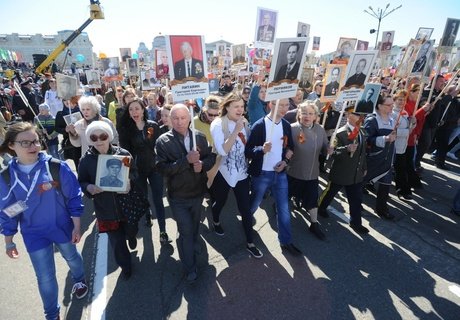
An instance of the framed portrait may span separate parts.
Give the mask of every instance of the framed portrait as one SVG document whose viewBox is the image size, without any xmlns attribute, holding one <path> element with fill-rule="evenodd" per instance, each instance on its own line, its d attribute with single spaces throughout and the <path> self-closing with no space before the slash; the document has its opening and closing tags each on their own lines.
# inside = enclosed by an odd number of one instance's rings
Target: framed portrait
<svg viewBox="0 0 460 320">
<path fill-rule="evenodd" d="M 238 64 L 242 64 L 246 62 L 246 45 L 244 44 L 241 44 L 237 45 L 233 45 L 232 48 L 232 64 L 234 65 Z"/>
<path fill-rule="evenodd" d="M 378 83 L 368 83 L 365 87 L 361 96 L 356 103 L 355 109 L 355 113 L 369 114 L 374 112 L 375 106 L 376 106 L 382 85 Z"/>
<path fill-rule="evenodd" d="M 447 18 L 447 19 L 444 31 L 441 39 L 440 46 L 443 47 L 453 47 L 458 33 L 460 23 L 460 19 Z"/>
<path fill-rule="evenodd" d="M 156 71 L 157 78 L 164 78 L 168 77 L 169 72 L 168 57 L 166 50 L 160 50 L 156 49 L 155 51 Z"/>
<path fill-rule="evenodd" d="M 428 83 L 432 72 L 435 66 L 437 55 L 437 54 L 436 50 L 432 50 L 428 55 L 428 58 L 426 63 L 425 68 L 422 75 L 423 77 L 423 82 Z"/>
<path fill-rule="evenodd" d="M 209 89 L 210 93 L 217 93 L 219 90 L 219 79 L 215 79 L 209 79 Z"/>
<path fill-rule="evenodd" d="M 368 41 L 358 40 L 357 42 L 357 46 L 356 50 L 360 51 L 364 51 L 368 50 L 369 41 L 368 43 Z"/>
<path fill-rule="evenodd" d="M 415 39 L 411 39 L 406 47 L 404 51 L 404 55 L 400 63 L 397 68 L 397 70 L 395 74 L 395 77 L 403 78 L 407 77 L 410 73 L 412 69 L 414 63 L 418 52 L 420 47 L 421 41 Z"/>
<path fill-rule="evenodd" d="M 328 102 L 336 100 L 341 89 L 340 85 L 343 81 L 345 74 L 346 65 L 342 64 L 329 64 L 326 68 L 325 77 L 325 81 L 326 85 L 323 87 L 320 99 L 321 102 Z"/>
<path fill-rule="evenodd" d="M 96 176 L 96 180 L 95 184 L 103 190 L 105 191 L 122 192 L 126 192 L 128 188 L 129 174 L 129 165 L 132 158 L 128 156 L 108 155 L 99 155 L 98 158 Z"/>
<path fill-rule="evenodd" d="M 120 55 L 123 62 L 124 62 L 128 61 L 126 60 L 132 57 L 132 53 L 131 48 L 120 48 Z"/>
<path fill-rule="evenodd" d="M 412 66 L 411 75 L 422 75 L 430 56 L 430 53 L 433 49 L 435 41 L 434 39 L 427 41 L 420 45 L 415 61 Z"/>
<path fill-rule="evenodd" d="M 166 48 L 169 61 L 167 63 L 171 66 L 170 75 L 171 81 L 170 83 L 174 101 L 183 101 L 187 99 L 205 98 L 209 95 L 208 72 L 205 45 L 204 37 L 196 35 L 177 35 L 173 36 L 166 36 Z"/>
<path fill-rule="evenodd" d="M 380 47 L 380 51 L 384 52 L 388 52 L 391 51 L 392 46 L 394 37 L 395 31 L 383 31 L 382 34 L 382 38 Z"/>
<path fill-rule="evenodd" d="M 333 63 L 347 63 L 352 53 L 355 48 L 357 40 L 356 38 L 350 38 L 340 37 L 339 40 L 336 52 Z"/>
<path fill-rule="evenodd" d="M 107 82 L 114 81 L 120 81 L 122 80 L 122 76 L 120 73 L 120 69 L 119 58 L 117 57 L 109 57 L 111 58 L 107 58 L 101 59 L 102 69 L 103 70 L 104 70 L 102 79 Z"/>
<path fill-rule="evenodd" d="M 315 36 L 314 35 L 313 40 L 312 50 L 319 50 L 320 48 L 320 37 Z"/>
<path fill-rule="evenodd" d="M 377 55 L 377 51 L 354 51 L 351 56 L 348 64 L 344 79 L 346 79 L 344 85 L 342 86 L 342 90 L 354 88 L 358 88 L 363 89 L 368 79 L 373 67 L 373 63 Z"/>
<path fill-rule="evenodd" d="M 301 73 L 306 57 L 306 52 L 309 38 L 281 38 L 275 40 L 275 47 L 268 82 L 268 87 L 266 97 L 266 102 L 275 99 L 287 98 L 295 96 L 300 80 Z"/>
<path fill-rule="evenodd" d="M 423 42 L 429 40 L 431 36 L 434 29 L 434 28 L 419 27 L 419 29 L 415 37 L 415 40 L 418 40 Z"/>
<path fill-rule="evenodd" d="M 299 83 L 299 88 L 306 89 L 311 88 L 314 82 L 314 77 L 315 69 L 313 68 L 304 67 L 302 70 L 301 77 Z"/>
<path fill-rule="evenodd" d="M 64 120 L 66 124 L 66 125 L 75 124 L 78 120 L 82 119 L 82 116 L 80 112 L 76 112 L 63 116 Z"/>
<path fill-rule="evenodd" d="M 298 22 L 297 29 L 297 37 L 309 37 L 310 29 L 310 25 L 306 23 L 302 22 Z"/>
<path fill-rule="evenodd" d="M 256 26 L 254 42 L 255 47 L 260 48 L 272 48 L 275 40 L 278 12 L 274 10 L 258 7 L 257 12 Z"/>
<path fill-rule="evenodd" d="M 138 75 L 139 72 L 138 61 L 139 60 L 132 58 L 128 59 L 127 58 L 128 71 L 128 75 L 132 76 L 133 75 Z"/>
<path fill-rule="evenodd" d="M 78 83 L 78 79 L 75 77 L 57 73 L 56 75 L 57 93 L 58 97 L 68 100 L 72 97 L 77 95 Z"/>
<path fill-rule="evenodd" d="M 152 90 L 156 87 L 160 87 L 162 85 L 156 76 L 156 73 L 154 69 L 148 69 L 146 70 L 142 70 L 140 75 L 141 79 L 141 83 L 142 91 Z"/>
<path fill-rule="evenodd" d="M 85 70 L 86 80 L 87 78 L 87 83 L 90 88 L 101 88 L 101 81 L 99 72 L 100 71 L 92 69 L 94 70 Z"/>
</svg>

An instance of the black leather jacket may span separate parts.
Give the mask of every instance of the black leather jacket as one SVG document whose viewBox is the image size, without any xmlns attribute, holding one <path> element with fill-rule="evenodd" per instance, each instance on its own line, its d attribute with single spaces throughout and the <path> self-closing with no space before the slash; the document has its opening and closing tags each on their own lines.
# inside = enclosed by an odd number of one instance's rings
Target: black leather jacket
<svg viewBox="0 0 460 320">
<path fill-rule="evenodd" d="M 203 196 L 206 191 L 206 186 L 207 178 L 206 171 L 209 171 L 215 163 L 215 154 L 211 153 L 211 150 L 205 137 L 202 133 L 196 131 L 196 137 L 197 149 L 200 154 L 200 159 L 203 163 L 203 168 L 201 172 L 195 173 L 191 164 L 189 164 L 186 157 L 188 153 L 184 145 L 184 137 L 174 130 L 170 130 L 159 137 L 156 143 L 155 149 L 156 153 L 156 166 L 158 171 L 167 178 L 168 197 L 173 198 L 188 199 Z M 192 150 L 192 139 L 190 138 L 190 150 Z M 189 130 L 190 137 L 192 135 L 191 130 Z"/>
</svg>

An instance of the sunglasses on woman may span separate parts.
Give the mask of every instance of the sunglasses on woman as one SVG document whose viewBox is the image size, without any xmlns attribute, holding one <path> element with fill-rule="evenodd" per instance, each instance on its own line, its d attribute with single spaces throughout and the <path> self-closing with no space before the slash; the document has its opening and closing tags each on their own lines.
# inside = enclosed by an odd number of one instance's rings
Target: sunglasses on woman
<svg viewBox="0 0 460 320">
<path fill-rule="evenodd" d="M 90 140 L 93 142 L 97 142 L 98 140 L 102 141 L 106 141 L 108 138 L 109 137 L 107 133 L 103 133 L 98 136 L 99 135 L 91 134 L 90 136 Z"/>
</svg>

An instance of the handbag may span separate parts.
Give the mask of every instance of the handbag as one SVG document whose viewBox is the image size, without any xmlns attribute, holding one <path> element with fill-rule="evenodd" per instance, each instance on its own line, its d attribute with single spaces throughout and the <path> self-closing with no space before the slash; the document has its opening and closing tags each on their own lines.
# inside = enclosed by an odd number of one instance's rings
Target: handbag
<svg viewBox="0 0 460 320">
<path fill-rule="evenodd" d="M 129 192 L 124 194 L 120 193 L 117 194 L 116 197 L 117 204 L 123 215 L 127 219 L 128 228 L 132 229 L 131 233 L 132 231 L 135 235 L 137 232 L 137 227 L 138 223 L 142 216 L 146 213 L 150 206 L 149 202 L 145 195 L 135 183 L 131 183 L 131 188 Z"/>
</svg>

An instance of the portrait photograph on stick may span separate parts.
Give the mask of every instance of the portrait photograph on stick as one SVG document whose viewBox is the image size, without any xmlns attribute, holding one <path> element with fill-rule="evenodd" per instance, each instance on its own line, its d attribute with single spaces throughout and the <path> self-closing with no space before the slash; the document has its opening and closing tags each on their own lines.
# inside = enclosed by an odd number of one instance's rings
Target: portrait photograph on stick
<svg viewBox="0 0 460 320">
<path fill-rule="evenodd" d="M 78 120 L 82 119 L 82 114 L 79 112 L 76 112 L 63 116 L 64 120 L 66 124 L 66 125 L 75 124 Z"/>
<path fill-rule="evenodd" d="M 445 28 L 441 39 L 440 46 L 443 47 L 453 47 L 458 33 L 460 23 L 460 19 L 458 19 L 448 18 L 446 22 Z"/>
<path fill-rule="evenodd" d="M 156 77 L 156 74 L 154 69 L 146 69 L 148 70 L 143 70 L 140 75 L 141 77 L 142 91 L 152 90 L 156 87 L 162 86 Z"/>
<path fill-rule="evenodd" d="M 352 53 L 348 64 L 345 78 L 346 80 L 342 90 L 353 88 L 359 88 L 363 89 L 365 84 L 367 81 L 372 70 L 374 60 L 377 54 L 377 51 L 356 51 Z"/>
<path fill-rule="evenodd" d="M 120 48 L 120 55 L 123 62 L 124 62 L 128 61 L 126 60 L 132 57 L 132 53 L 131 48 Z"/>
<path fill-rule="evenodd" d="M 246 62 L 246 48 L 245 44 L 240 44 L 238 45 L 234 45 L 231 47 L 232 51 L 232 64 L 242 64 Z"/>
<path fill-rule="evenodd" d="M 355 109 L 355 113 L 369 114 L 374 112 L 375 107 L 382 87 L 382 85 L 377 83 L 367 83 L 365 87 L 362 95 L 358 101 L 357 101 Z"/>
<path fill-rule="evenodd" d="M 421 41 L 415 39 L 411 39 L 405 49 L 404 55 L 399 65 L 398 64 L 397 70 L 395 76 L 401 78 L 407 77 L 410 73 L 412 69 L 414 63 L 417 56 L 417 54 L 421 44 Z"/>
<path fill-rule="evenodd" d="M 434 28 L 419 27 L 419 29 L 415 37 L 415 40 L 418 40 L 423 42 L 429 40 L 431 36 L 434 29 Z"/>
<path fill-rule="evenodd" d="M 320 99 L 321 102 L 327 102 L 334 101 L 337 97 L 340 90 L 340 85 L 343 81 L 345 74 L 346 65 L 342 64 L 328 64 L 326 70 L 325 76 L 326 84 L 323 88 L 322 93 Z"/>
<path fill-rule="evenodd" d="M 391 51 L 391 47 L 392 48 L 395 31 L 385 31 L 383 32 L 382 33 L 382 39 L 380 49 L 382 52 Z"/>
<path fill-rule="evenodd" d="M 350 57 L 352 52 L 355 48 L 355 47 L 357 40 L 356 38 L 350 38 L 340 37 L 338 44 L 336 53 L 334 59 L 339 61 L 339 63 L 346 63 Z M 333 62 L 336 63 L 338 62 Z"/>
<path fill-rule="evenodd" d="M 138 62 L 138 60 L 133 58 L 131 58 L 127 60 L 128 68 L 128 75 L 132 76 L 134 75 L 138 75 L 139 71 Z"/>
<path fill-rule="evenodd" d="M 258 7 L 257 10 L 256 29 L 254 46 L 258 48 L 272 48 L 275 38 L 278 12 L 274 10 Z"/>
<path fill-rule="evenodd" d="M 69 99 L 72 97 L 77 95 L 78 83 L 78 79 L 75 77 L 58 73 L 55 75 L 57 87 L 57 95 L 62 99 Z"/>
<path fill-rule="evenodd" d="M 99 155 L 98 158 L 96 176 L 96 185 L 105 191 L 124 192 L 128 191 L 129 169 L 130 157 L 123 156 L 109 155 Z"/>
<path fill-rule="evenodd" d="M 369 41 L 368 43 L 368 41 L 358 40 L 357 42 L 357 46 L 356 50 L 359 51 L 364 51 L 368 50 Z"/>
<path fill-rule="evenodd" d="M 101 84 L 99 71 L 97 70 L 85 70 L 85 74 L 87 79 L 87 82 L 90 88 L 101 88 Z"/>
<path fill-rule="evenodd" d="M 166 37 L 166 49 L 169 60 L 168 64 L 174 67 L 170 70 L 171 86 L 174 101 L 183 101 L 187 99 L 206 98 L 209 92 L 207 73 L 207 63 L 204 37 L 197 35 L 172 35 Z"/>
<path fill-rule="evenodd" d="M 104 69 L 103 76 L 103 80 L 107 82 L 114 81 L 120 81 L 124 78 L 123 77 L 120 72 L 120 68 L 119 59 L 118 57 L 109 57 L 111 58 L 107 58 L 101 59 L 102 69 L 103 71 Z"/>
<path fill-rule="evenodd" d="M 297 29 L 297 37 L 309 37 L 310 29 L 310 25 L 306 23 L 300 22 L 298 22 Z"/>
<path fill-rule="evenodd" d="M 412 75 L 420 75 L 422 74 L 424 70 L 429 57 L 430 52 L 434 49 L 433 48 L 435 41 L 434 39 L 425 42 L 421 45 L 419 50 L 418 51 L 415 62 L 414 63 L 411 72 Z"/>
<path fill-rule="evenodd" d="M 166 50 L 155 50 L 156 62 L 156 74 L 158 78 L 164 78 L 168 77 L 169 72 L 168 57 Z"/>
<path fill-rule="evenodd" d="M 275 47 L 268 82 L 268 87 L 266 95 L 266 101 L 288 97 L 294 97 L 300 80 L 300 75 L 302 70 L 301 66 L 304 65 L 309 38 L 280 38 L 275 40 Z"/>
</svg>

